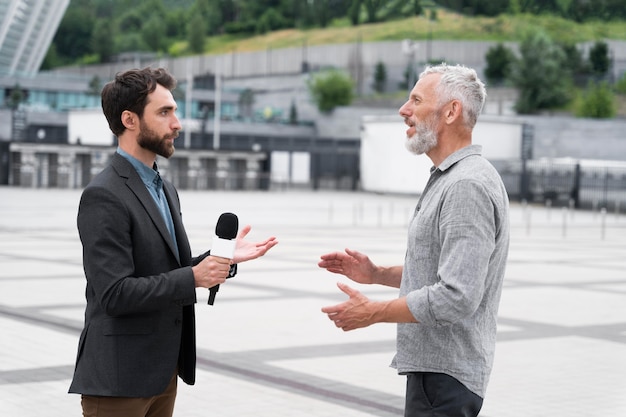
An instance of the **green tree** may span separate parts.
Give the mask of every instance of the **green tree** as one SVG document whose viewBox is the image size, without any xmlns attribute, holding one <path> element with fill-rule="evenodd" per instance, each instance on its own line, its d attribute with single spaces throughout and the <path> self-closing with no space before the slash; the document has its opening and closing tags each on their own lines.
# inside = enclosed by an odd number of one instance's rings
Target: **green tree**
<svg viewBox="0 0 626 417">
<path fill-rule="evenodd" d="M 86 92 L 90 95 L 99 96 L 101 92 L 102 87 L 100 77 L 99 79 L 98 75 L 94 75 L 89 82 L 88 87 L 88 91 Z"/>
<path fill-rule="evenodd" d="M 363 0 L 363 4 L 364 4 L 367 16 L 367 23 L 373 23 L 377 21 L 377 14 L 380 9 L 383 5 L 385 1 L 379 0 Z"/>
<path fill-rule="evenodd" d="M 141 30 L 141 35 L 144 42 L 152 52 L 153 51 L 157 52 L 166 49 L 166 41 L 164 32 L 162 27 L 163 25 L 162 20 L 156 15 L 152 15 L 148 20 L 143 26 Z"/>
<path fill-rule="evenodd" d="M 205 21 L 200 14 L 195 14 L 191 19 L 188 25 L 188 36 L 189 50 L 194 53 L 202 53 L 204 49 L 206 29 Z"/>
<path fill-rule="evenodd" d="M 375 91 L 379 93 L 383 93 L 384 92 L 387 79 L 387 73 L 385 65 L 382 61 L 378 61 L 375 67 L 374 78 L 374 82 L 373 86 Z"/>
<path fill-rule="evenodd" d="M 287 27 L 288 25 L 287 21 L 274 9 L 267 9 L 259 19 L 257 23 L 257 33 L 265 33 L 273 31 Z"/>
<path fill-rule="evenodd" d="M 608 72 L 610 64 L 609 51 L 607 42 L 602 41 L 596 41 L 589 51 L 589 59 L 591 66 L 592 71 L 597 75 L 604 76 Z"/>
<path fill-rule="evenodd" d="M 321 27 L 326 27 L 331 19 L 331 12 L 329 8 L 329 0 L 313 0 L 313 8 L 317 24 Z"/>
<path fill-rule="evenodd" d="M 508 12 L 513 15 L 519 14 L 521 11 L 520 0 L 510 0 L 508 8 Z"/>
<path fill-rule="evenodd" d="M 333 111 L 335 107 L 349 105 L 352 101 L 354 97 L 354 84 L 351 78 L 346 74 L 337 70 L 329 70 L 318 74 L 311 79 L 308 86 L 314 102 L 316 103 L 318 108 L 321 112 L 328 113 Z"/>
<path fill-rule="evenodd" d="M 552 41 L 548 35 L 541 31 L 534 30 L 525 35 L 520 45 L 521 59 L 512 67 L 511 80 L 514 86 L 518 89 L 519 95 L 515 108 L 520 114 L 531 114 L 546 109 L 556 108 L 567 103 L 570 98 L 568 92 L 572 83 L 570 74 L 564 64 L 565 57 L 561 48 Z"/>
<path fill-rule="evenodd" d="M 81 9 L 68 8 L 61 22 L 53 39 L 58 56 L 70 62 L 76 60 L 84 55 L 92 53 L 91 36 L 94 25 L 94 18 L 88 11 Z"/>
<path fill-rule="evenodd" d="M 362 0 L 352 0 L 348 14 L 350 21 L 353 26 L 358 26 L 360 22 L 360 17 L 362 2 Z"/>
<path fill-rule="evenodd" d="M 91 37 L 92 47 L 94 53 L 98 54 L 100 62 L 109 62 L 114 52 L 113 32 L 111 24 L 111 20 L 105 19 L 98 21 L 94 27 Z"/>
<path fill-rule="evenodd" d="M 606 82 L 595 83 L 591 80 L 578 105 L 576 111 L 576 115 L 580 117 L 601 118 L 610 118 L 614 117 L 617 111 L 617 107 L 614 93 Z"/>
<path fill-rule="evenodd" d="M 292 100 L 290 107 L 289 116 L 289 124 L 293 125 L 297 125 L 298 123 L 298 114 L 296 105 L 295 100 Z"/>
<path fill-rule="evenodd" d="M 255 100 L 255 95 L 253 89 L 247 88 L 240 92 L 238 102 L 240 115 L 245 118 L 248 119 L 252 118 L 253 114 L 253 107 Z"/>
<path fill-rule="evenodd" d="M 586 86 L 591 70 L 589 62 L 584 58 L 582 53 L 574 43 L 563 43 L 561 47 L 565 55 L 564 67 L 569 69 L 572 75 L 575 85 L 580 86 Z"/>
<path fill-rule="evenodd" d="M 218 0 L 196 0 L 194 4 L 190 9 L 191 19 L 198 15 L 202 17 L 204 24 L 205 35 L 214 35 L 220 33 L 224 23 L 222 11 L 222 3 Z"/>
<path fill-rule="evenodd" d="M 515 55 L 509 48 L 500 43 L 495 46 L 488 49 L 485 57 L 487 65 L 485 69 L 485 75 L 488 81 L 492 84 L 502 84 L 509 76 L 512 66 L 515 61 Z"/>
<path fill-rule="evenodd" d="M 421 15 L 423 12 L 423 8 L 420 0 L 413 0 L 413 13 L 416 15 Z"/>
<path fill-rule="evenodd" d="M 7 102 L 9 108 L 13 110 L 17 110 L 20 106 L 20 104 L 26 101 L 26 95 L 19 84 L 17 82 L 10 91 Z"/>
<path fill-rule="evenodd" d="M 510 0 L 440 0 L 436 2 L 442 6 L 450 8 L 460 13 L 471 15 L 476 15 L 495 16 L 505 12 L 510 8 Z"/>
<path fill-rule="evenodd" d="M 626 74 L 625 72 L 617 82 L 616 82 L 614 87 L 616 92 L 621 95 L 626 95 Z"/>
</svg>

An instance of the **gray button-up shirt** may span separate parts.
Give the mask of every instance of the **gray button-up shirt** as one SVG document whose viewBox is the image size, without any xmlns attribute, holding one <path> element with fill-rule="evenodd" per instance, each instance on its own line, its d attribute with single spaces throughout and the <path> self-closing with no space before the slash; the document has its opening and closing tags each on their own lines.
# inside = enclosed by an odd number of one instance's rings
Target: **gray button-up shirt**
<svg viewBox="0 0 626 417">
<path fill-rule="evenodd" d="M 409 308 L 419 324 L 398 324 L 397 353 L 392 364 L 400 373 L 413 372 L 440 372 L 453 376 L 478 395 L 484 397 L 493 361 L 496 337 L 496 319 L 509 247 L 509 232 L 508 197 L 500 176 L 491 164 L 479 154 L 483 148 L 473 144 L 452 154 L 437 167 L 432 168 L 430 178 L 416 208 L 408 230 L 408 242 L 399 296 L 406 296 Z"/>
</svg>

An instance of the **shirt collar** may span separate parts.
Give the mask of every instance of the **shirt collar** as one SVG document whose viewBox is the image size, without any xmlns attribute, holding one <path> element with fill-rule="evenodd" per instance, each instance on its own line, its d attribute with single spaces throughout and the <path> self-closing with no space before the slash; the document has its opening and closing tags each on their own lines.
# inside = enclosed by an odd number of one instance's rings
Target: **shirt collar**
<svg viewBox="0 0 626 417">
<path fill-rule="evenodd" d="M 119 147 L 118 147 L 116 152 L 129 161 L 133 166 L 146 186 L 147 187 L 153 187 L 158 188 L 159 183 L 161 183 L 161 179 L 155 161 L 153 168 L 149 167 L 142 162 L 137 159 L 129 154 Z"/>
<path fill-rule="evenodd" d="M 482 151 L 482 145 L 469 145 L 453 153 L 446 158 L 436 169 L 439 169 L 440 171 L 444 171 L 448 169 L 456 163 L 461 160 L 469 156 L 474 155 L 480 155 Z"/>
</svg>

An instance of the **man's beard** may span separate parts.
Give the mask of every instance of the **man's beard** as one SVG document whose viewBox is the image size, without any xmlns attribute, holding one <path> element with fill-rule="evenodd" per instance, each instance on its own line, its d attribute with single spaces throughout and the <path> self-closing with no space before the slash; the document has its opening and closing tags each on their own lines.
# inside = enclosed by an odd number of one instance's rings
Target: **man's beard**
<svg viewBox="0 0 626 417">
<path fill-rule="evenodd" d="M 438 142 L 437 138 L 437 134 L 435 130 L 436 116 L 434 114 L 432 118 L 420 122 L 414 126 L 416 131 L 405 143 L 406 148 L 411 152 L 417 155 L 420 155 L 426 153 L 436 146 Z"/>
<path fill-rule="evenodd" d="M 163 157 L 168 158 L 174 153 L 175 147 L 168 139 L 171 138 L 171 135 L 160 137 L 143 122 L 143 119 L 140 123 L 140 132 L 138 138 L 138 143 L 140 147 L 155 153 Z"/>
</svg>

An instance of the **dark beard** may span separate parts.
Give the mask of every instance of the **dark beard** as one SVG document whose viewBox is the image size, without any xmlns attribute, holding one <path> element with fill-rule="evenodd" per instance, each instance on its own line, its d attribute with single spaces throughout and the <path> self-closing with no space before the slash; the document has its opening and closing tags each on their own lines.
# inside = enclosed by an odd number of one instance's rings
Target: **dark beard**
<svg viewBox="0 0 626 417">
<path fill-rule="evenodd" d="M 138 145 L 143 148 L 163 157 L 168 158 L 173 155 L 175 148 L 174 146 L 169 144 L 166 137 L 159 138 L 153 130 L 149 129 L 142 120 L 140 123 L 140 132 L 138 138 Z"/>
</svg>

